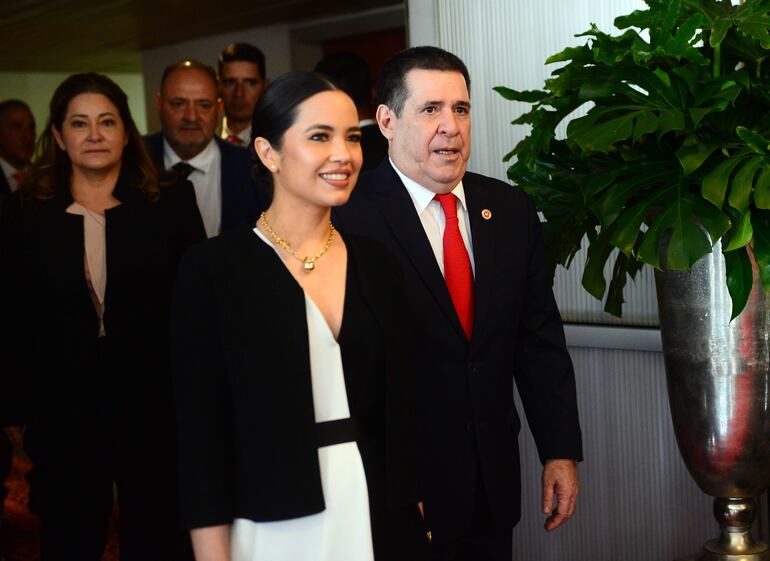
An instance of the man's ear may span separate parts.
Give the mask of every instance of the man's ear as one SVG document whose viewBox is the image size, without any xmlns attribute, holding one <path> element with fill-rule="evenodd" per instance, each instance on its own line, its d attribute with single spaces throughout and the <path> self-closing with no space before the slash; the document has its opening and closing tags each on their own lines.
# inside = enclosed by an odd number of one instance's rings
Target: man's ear
<svg viewBox="0 0 770 561">
<path fill-rule="evenodd" d="M 394 126 L 397 118 L 393 111 L 388 106 L 381 104 L 377 107 L 376 114 L 376 119 L 381 132 L 389 141 L 393 139 L 394 135 Z"/>
<path fill-rule="evenodd" d="M 262 137 L 257 137 L 254 141 L 254 148 L 257 155 L 261 162 L 267 169 L 273 173 L 277 173 L 279 169 L 280 160 L 278 152 L 274 149 L 268 140 Z"/>
</svg>

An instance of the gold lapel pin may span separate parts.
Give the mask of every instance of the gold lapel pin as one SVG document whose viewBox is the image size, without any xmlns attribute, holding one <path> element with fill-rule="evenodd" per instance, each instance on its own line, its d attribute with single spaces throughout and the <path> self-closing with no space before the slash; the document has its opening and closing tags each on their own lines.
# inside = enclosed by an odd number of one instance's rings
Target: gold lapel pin
<svg viewBox="0 0 770 561">
<path fill-rule="evenodd" d="M 492 217 L 492 213 L 488 208 L 487 210 L 486 208 L 482 210 L 481 213 L 482 218 L 486 220 L 490 220 Z"/>
</svg>

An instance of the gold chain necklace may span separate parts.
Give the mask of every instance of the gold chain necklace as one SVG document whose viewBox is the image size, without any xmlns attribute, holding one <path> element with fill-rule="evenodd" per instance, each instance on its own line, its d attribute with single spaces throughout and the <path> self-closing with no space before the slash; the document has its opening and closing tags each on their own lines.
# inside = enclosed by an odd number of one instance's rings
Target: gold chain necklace
<svg viewBox="0 0 770 561">
<path fill-rule="evenodd" d="M 302 257 L 282 238 L 271 228 L 265 217 L 265 211 L 260 213 L 259 222 L 262 225 L 273 241 L 279 245 L 297 259 L 303 262 L 303 269 L 309 273 L 314 270 L 316 261 L 326 253 L 333 241 L 336 230 L 330 220 L 329 225 L 329 235 L 322 249 L 314 256 L 308 256 Z"/>
</svg>

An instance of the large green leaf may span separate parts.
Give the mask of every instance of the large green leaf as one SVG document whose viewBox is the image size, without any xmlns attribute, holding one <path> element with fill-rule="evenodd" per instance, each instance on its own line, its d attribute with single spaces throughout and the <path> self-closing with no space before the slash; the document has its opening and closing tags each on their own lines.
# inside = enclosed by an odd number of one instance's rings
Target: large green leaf
<svg viewBox="0 0 770 561">
<path fill-rule="evenodd" d="M 709 43 L 712 48 L 720 45 L 724 39 L 729 29 L 732 25 L 732 21 L 731 18 L 721 17 L 714 20 L 712 24 L 711 33 L 709 39 Z"/>
<path fill-rule="evenodd" d="M 606 282 L 603 271 L 606 262 L 613 249 L 609 242 L 610 232 L 604 229 L 594 242 L 590 244 L 587 254 L 587 259 L 581 283 L 584 288 L 593 296 L 598 300 L 602 300 L 606 289 Z"/>
<path fill-rule="evenodd" d="M 743 213 L 748 207 L 755 176 L 763 161 L 762 156 L 753 156 L 745 161 L 736 172 L 730 187 L 728 198 L 730 206 Z"/>
<path fill-rule="evenodd" d="M 750 259 L 745 248 L 742 248 L 738 250 L 724 253 L 726 264 L 726 282 L 732 301 L 732 306 L 731 321 L 737 317 L 744 308 L 746 304 L 752 288 L 753 282 L 753 273 Z"/>
<path fill-rule="evenodd" d="M 741 139 L 756 153 L 765 155 L 769 153 L 768 149 L 770 146 L 770 141 L 760 134 L 742 126 L 736 127 L 736 132 Z"/>
<path fill-rule="evenodd" d="M 667 245 L 665 265 L 667 268 L 684 270 L 688 269 L 700 258 L 711 251 L 712 242 L 719 238 L 709 232 L 723 234 L 729 226 L 729 219 L 720 211 L 701 199 L 688 192 L 685 187 L 680 184 L 670 188 L 676 191 L 672 195 L 670 205 L 657 216 L 644 236 L 639 251 L 639 257 L 644 261 L 659 268 L 661 267 L 661 239 L 664 233 L 670 231 L 670 238 Z"/>
<path fill-rule="evenodd" d="M 754 13 L 743 18 L 737 18 L 737 27 L 740 32 L 751 37 L 759 43 L 765 49 L 770 49 L 770 33 L 767 32 L 770 25 L 770 16 L 766 13 Z M 766 6 L 764 11 L 767 11 Z"/>
<path fill-rule="evenodd" d="M 702 194 L 704 198 L 719 208 L 723 206 L 730 176 L 737 165 L 744 161 L 750 155 L 744 152 L 732 156 L 720 164 L 709 174 L 703 179 L 702 186 Z"/>
<path fill-rule="evenodd" d="M 501 86 L 491 88 L 507 100 L 517 101 L 529 103 L 536 103 L 542 101 L 549 93 L 535 90 L 531 91 L 520 91 Z"/>
<path fill-rule="evenodd" d="M 702 142 L 698 139 L 697 135 L 693 134 L 686 139 L 676 154 L 682 166 L 685 175 L 689 175 L 698 169 L 705 161 L 719 146 L 714 144 L 709 145 Z"/>
<path fill-rule="evenodd" d="M 722 248 L 724 252 L 732 251 L 745 246 L 752 240 L 753 230 L 751 220 L 751 213 L 750 209 L 746 209 L 746 211 L 741 214 L 733 221 L 733 225 L 728 232 L 729 240 L 726 247 Z"/>
<path fill-rule="evenodd" d="M 675 109 L 665 109 L 660 112 L 660 126 L 658 130 L 658 138 L 662 137 L 666 133 L 672 131 L 681 131 L 685 129 L 685 116 L 683 112 Z"/>
<path fill-rule="evenodd" d="M 650 10 L 635 10 L 635 11 L 627 15 L 616 17 L 613 24 L 619 29 L 625 29 L 632 26 L 642 29 L 648 28 L 654 25 L 656 17 L 654 12 Z"/>
<path fill-rule="evenodd" d="M 638 203 L 623 211 L 618 217 L 613 224 L 613 233 L 610 242 L 624 254 L 630 256 L 640 233 L 642 224 L 651 211 L 655 206 L 659 205 L 661 200 L 665 198 L 666 192 L 662 190 L 643 201 Z"/>
<path fill-rule="evenodd" d="M 587 60 L 591 58 L 591 53 L 587 46 L 574 47 L 568 47 L 558 53 L 547 58 L 544 64 L 549 64 L 558 62 L 562 62 L 581 59 Z"/>
<path fill-rule="evenodd" d="M 620 317 L 622 312 L 623 296 L 623 290 L 629 277 L 634 278 L 636 274 L 643 265 L 643 263 L 618 252 L 613 269 L 612 275 L 607 294 L 604 310 L 613 315 Z"/>
<path fill-rule="evenodd" d="M 770 166 L 768 162 L 764 160 L 762 169 L 759 176 L 757 178 L 754 187 L 753 200 L 757 208 L 766 210 L 770 208 Z"/>
</svg>

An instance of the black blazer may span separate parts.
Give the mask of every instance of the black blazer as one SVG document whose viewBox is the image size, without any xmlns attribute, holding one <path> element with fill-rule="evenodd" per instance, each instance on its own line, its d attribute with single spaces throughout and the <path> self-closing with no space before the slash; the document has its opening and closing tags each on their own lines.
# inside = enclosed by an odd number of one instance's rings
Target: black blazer
<svg viewBox="0 0 770 561">
<path fill-rule="evenodd" d="M 183 523 L 190 528 L 227 524 L 240 517 L 256 521 L 282 520 L 319 512 L 324 509 L 317 452 L 304 293 L 271 247 L 259 240 L 251 228 L 244 226 L 192 248 L 183 261 L 175 293 L 172 318 L 172 349 L 178 417 L 181 498 Z M 416 504 L 416 473 L 413 446 L 413 376 L 404 359 L 400 327 L 403 321 L 403 290 L 396 259 L 375 242 L 345 234 L 349 257 L 354 263 L 363 298 L 380 325 L 387 360 L 358 378 L 346 370 L 346 386 L 352 417 L 359 419 L 359 446 L 377 446 L 385 451 L 386 488 L 378 491 L 395 508 Z"/>
<path fill-rule="evenodd" d="M 387 140 L 380 131 L 379 126 L 375 123 L 361 128 L 361 145 L 363 156 L 363 164 L 360 172 L 369 171 L 375 169 L 387 155 L 388 149 L 388 144 Z"/>
<path fill-rule="evenodd" d="M 0 171 L 0 201 L 11 193 L 10 186 L 7 179 L 2 171 Z"/>
<path fill-rule="evenodd" d="M 113 194 L 122 204 L 106 211 L 107 280 L 104 321 L 109 347 L 98 344 L 99 323 L 85 278 L 83 217 L 65 212 L 73 200 L 68 188 L 61 189 L 52 200 L 22 200 L 17 192 L 5 201 L 0 230 L 0 371 L 0 411 L 6 423 L 26 422 L 39 426 L 69 426 L 74 433 L 77 423 L 87 423 L 87 403 L 93 403 L 94 391 L 102 391 L 110 383 L 105 393 L 114 397 L 114 410 L 125 410 L 127 424 L 138 415 L 160 415 L 172 420 L 170 363 L 168 348 L 168 321 L 172 288 L 181 254 L 192 244 L 206 238 L 191 184 L 186 181 L 161 188 L 160 200 L 153 203 L 131 185 L 126 173 L 121 175 Z M 97 368 L 107 362 L 111 374 L 107 382 Z M 17 390 L 5 393 L 13 385 Z"/>
<path fill-rule="evenodd" d="M 346 230 L 374 237 L 387 245 L 400 259 L 404 272 L 412 338 L 420 350 L 411 357 L 417 369 L 417 410 L 423 470 L 420 484 L 429 526 L 446 531 L 464 531 L 471 519 L 478 482 L 482 480 L 493 523 L 502 528 L 514 526 L 520 516 L 520 487 L 517 437 L 521 424 L 513 402 L 513 383 L 515 379 L 542 461 L 558 458 L 582 459 L 581 434 L 578 421 L 573 368 L 566 349 L 561 321 L 545 272 L 541 229 L 536 211 L 525 194 L 500 181 L 467 172 L 462 180 L 469 212 L 475 267 L 475 316 L 472 340 L 467 342 L 440 271 L 409 194 L 387 159 L 373 172 L 363 176 L 348 204 L 335 210 L 335 221 Z M 488 221 L 481 216 L 483 208 L 492 212 Z"/>
<path fill-rule="evenodd" d="M 222 195 L 220 232 L 224 232 L 240 225 L 249 224 L 255 224 L 260 212 L 268 207 L 270 202 L 269 189 L 262 182 L 258 183 L 253 180 L 251 171 L 252 165 L 247 151 L 244 147 L 213 137 L 221 153 L 221 189 Z M 159 171 L 164 170 L 163 137 L 160 131 L 143 137 L 151 157 Z"/>
</svg>

